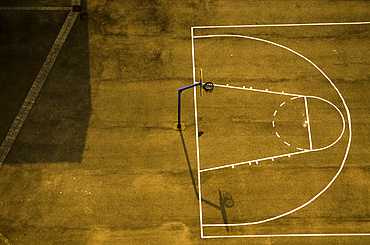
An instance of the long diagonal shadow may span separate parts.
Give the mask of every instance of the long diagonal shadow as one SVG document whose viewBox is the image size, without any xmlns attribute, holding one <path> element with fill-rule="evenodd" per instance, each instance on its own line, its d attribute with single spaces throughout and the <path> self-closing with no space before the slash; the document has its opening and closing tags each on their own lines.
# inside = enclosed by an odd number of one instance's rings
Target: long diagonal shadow
<svg viewBox="0 0 370 245">
<path fill-rule="evenodd" d="M 219 200 L 220 204 L 219 205 L 215 204 L 208 200 L 203 198 L 201 198 L 201 201 L 221 211 L 223 222 L 224 224 L 228 224 L 227 215 L 225 207 L 225 202 L 221 192 L 221 190 L 219 190 Z M 195 194 L 197 199 L 199 200 L 199 194 L 197 188 L 196 182 L 193 174 L 191 166 L 190 161 L 187 150 L 184 138 L 181 130 L 179 130 L 183 146 L 184 151 L 186 158 L 191 179 L 192 179 L 192 182 Z M 230 227 L 226 226 L 225 227 L 228 233 L 229 232 L 229 228 Z"/>
</svg>

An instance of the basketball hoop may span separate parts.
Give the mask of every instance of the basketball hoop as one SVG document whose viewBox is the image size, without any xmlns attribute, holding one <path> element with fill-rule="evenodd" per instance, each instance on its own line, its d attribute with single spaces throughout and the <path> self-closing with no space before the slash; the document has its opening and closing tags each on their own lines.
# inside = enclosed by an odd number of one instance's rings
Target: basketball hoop
<svg viewBox="0 0 370 245">
<path fill-rule="evenodd" d="M 212 92 L 214 88 L 214 84 L 210 82 L 206 82 L 203 86 L 203 89 L 207 92 Z"/>
</svg>

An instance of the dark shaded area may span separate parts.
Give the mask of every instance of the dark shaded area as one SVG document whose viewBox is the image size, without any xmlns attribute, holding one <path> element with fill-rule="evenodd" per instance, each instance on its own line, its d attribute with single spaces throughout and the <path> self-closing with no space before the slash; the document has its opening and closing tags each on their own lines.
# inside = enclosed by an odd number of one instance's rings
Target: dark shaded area
<svg viewBox="0 0 370 245">
<path fill-rule="evenodd" d="M 219 190 L 219 197 L 220 209 L 222 216 L 222 217 L 224 224 L 228 224 L 227 215 L 225 207 L 225 201 L 222 194 L 221 190 L 219 188 L 218 192 Z M 229 227 L 227 226 L 225 226 L 227 232 L 229 232 Z"/>
<path fill-rule="evenodd" d="M 54 163 L 63 162 L 81 162 L 83 152 L 86 138 L 88 124 L 91 110 L 90 91 L 89 53 L 88 40 L 88 21 L 77 19 L 68 36 L 44 85 L 8 156 L 4 163 L 35 163 L 50 162 Z M 33 15 L 32 12 L 23 13 L 15 12 L 14 15 L 24 16 Z M 30 24 L 37 26 L 41 21 L 35 16 L 36 20 Z M 42 65 L 33 68 L 33 71 L 38 72 Z M 54 27 L 53 29 L 57 34 L 61 28 Z M 48 11 L 47 16 L 52 16 L 55 14 Z M 49 44 L 49 50 L 55 39 L 55 37 Z M 41 31 L 37 30 L 36 34 L 43 35 Z M 48 20 L 44 22 L 47 27 L 49 21 Z M 40 47 L 35 41 L 35 47 Z M 30 79 L 33 83 L 34 78 Z M 86 9 L 86 5 L 82 7 Z"/>
<path fill-rule="evenodd" d="M 221 211 L 223 222 L 224 224 L 228 224 L 227 215 L 225 207 L 225 201 L 221 192 L 221 190 L 219 190 L 219 195 L 220 205 L 215 204 L 206 199 L 202 198 L 201 201 L 206 204 L 211 206 Z M 188 166 L 190 175 L 192 180 L 192 182 L 194 189 L 195 194 L 197 199 L 199 200 L 199 194 L 197 190 L 197 187 L 195 179 L 193 173 L 188 155 L 184 138 L 181 130 L 179 130 L 179 131 L 181 138 Z M 228 233 L 229 232 L 229 228 L 230 227 L 226 226 L 225 227 Z"/>
<path fill-rule="evenodd" d="M 0 95 L 0 142 L 3 141 L 28 92 L 34 81 L 44 61 L 47 56 L 54 41 L 67 15 L 67 12 L 55 12 L 51 13 L 41 12 L 31 12 L 26 14 L 23 12 L 11 12 L 5 11 L 0 13 Z"/>
<path fill-rule="evenodd" d="M 1 0 L 0 6 L 20 7 L 67 7 L 71 5 L 71 0 L 34 0 L 30 1 L 22 0 Z"/>
</svg>

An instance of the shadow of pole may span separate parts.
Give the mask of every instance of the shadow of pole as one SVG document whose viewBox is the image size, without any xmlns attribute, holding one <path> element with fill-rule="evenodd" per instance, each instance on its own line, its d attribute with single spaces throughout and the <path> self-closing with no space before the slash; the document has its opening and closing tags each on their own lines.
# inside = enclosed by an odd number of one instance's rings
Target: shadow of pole
<svg viewBox="0 0 370 245">
<path fill-rule="evenodd" d="M 210 201 L 203 198 L 201 198 L 201 200 L 202 202 L 211 206 L 221 211 L 222 216 L 224 225 L 225 224 L 228 224 L 227 216 L 226 212 L 225 205 L 221 191 L 219 189 L 219 195 L 220 205 L 215 204 Z M 181 130 L 179 130 L 183 147 L 187 162 L 189 171 L 193 186 L 196 197 L 199 201 L 199 194 L 198 192 L 196 183 L 191 166 L 190 161 L 187 150 L 184 138 Z M 229 228 L 230 227 L 226 226 L 225 227 L 228 233 L 229 232 Z"/>
</svg>

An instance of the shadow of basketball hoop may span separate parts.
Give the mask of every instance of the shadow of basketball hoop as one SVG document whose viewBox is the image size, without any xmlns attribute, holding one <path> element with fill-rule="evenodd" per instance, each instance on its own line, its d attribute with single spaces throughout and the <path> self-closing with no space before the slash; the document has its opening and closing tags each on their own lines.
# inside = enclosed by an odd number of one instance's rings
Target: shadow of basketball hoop
<svg viewBox="0 0 370 245">
<path fill-rule="evenodd" d="M 215 204 L 208 200 L 201 197 L 201 201 L 206 204 L 221 211 L 223 222 L 226 226 L 228 223 L 227 215 L 226 211 L 226 208 L 230 208 L 234 206 L 234 201 L 231 194 L 227 192 L 226 191 L 223 195 L 222 193 L 220 189 L 219 190 L 219 205 Z M 180 134 L 187 162 L 189 171 L 193 186 L 196 197 L 199 201 L 199 194 L 197 190 L 197 186 L 195 180 L 190 163 L 190 159 L 189 159 L 185 143 L 181 129 L 179 132 Z M 227 232 L 229 232 L 229 227 L 225 226 Z"/>
<path fill-rule="evenodd" d="M 234 206 L 234 201 L 232 195 L 230 193 L 226 192 L 227 193 L 224 193 L 222 197 L 223 201 L 223 204 L 226 206 L 224 207 L 231 208 Z"/>
</svg>

